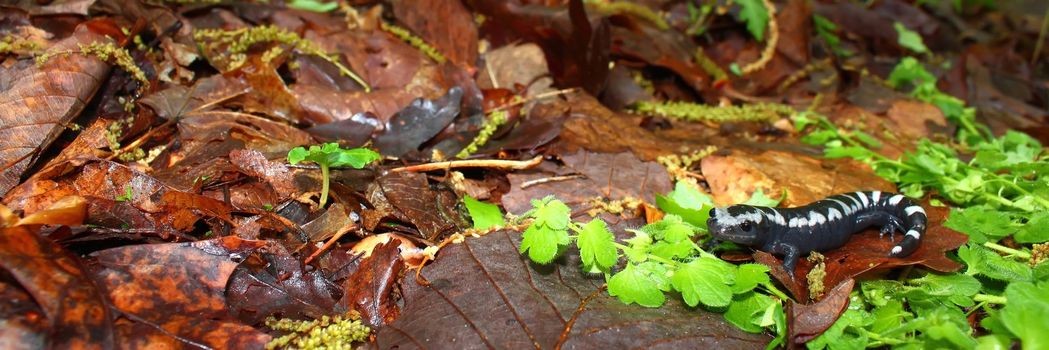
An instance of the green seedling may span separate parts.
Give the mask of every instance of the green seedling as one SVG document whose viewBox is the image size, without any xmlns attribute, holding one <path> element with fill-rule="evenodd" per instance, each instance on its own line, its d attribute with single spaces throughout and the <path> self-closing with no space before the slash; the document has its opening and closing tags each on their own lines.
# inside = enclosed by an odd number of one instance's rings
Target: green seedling
<svg viewBox="0 0 1049 350">
<path fill-rule="evenodd" d="M 322 207 L 326 204 L 330 185 L 330 177 L 329 172 L 331 167 L 343 167 L 348 166 L 359 169 L 372 162 L 381 159 L 381 155 L 374 151 L 365 148 L 343 149 L 336 143 L 327 143 L 320 146 L 315 145 L 310 146 L 308 150 L 303 147 L 297 147 L 289 151 L 287 158 L 289 163 L 294 165 L 304 161 L 316 163 L 320 168 L 323 176 L 321 195 L 319 203 Z"/>
</svg>

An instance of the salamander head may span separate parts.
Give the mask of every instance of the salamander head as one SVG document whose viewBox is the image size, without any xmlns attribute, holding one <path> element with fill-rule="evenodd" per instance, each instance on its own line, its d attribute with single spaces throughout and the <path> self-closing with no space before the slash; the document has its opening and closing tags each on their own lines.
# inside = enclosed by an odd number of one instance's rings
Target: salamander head
<svg viewBox="0 0 1049 350">
<path fill-rule="evenodd" d="M 761 211 L 753 207 L 737 205 L 724 208 L 714 208 L 710 210 L 707 224 L 710 232 L 715 239 L 730 241 L 741 245 L 752 246 L 761 245 L 766 237 L 763 233 L 767 231 L 769 222 Z"/>
</svg>

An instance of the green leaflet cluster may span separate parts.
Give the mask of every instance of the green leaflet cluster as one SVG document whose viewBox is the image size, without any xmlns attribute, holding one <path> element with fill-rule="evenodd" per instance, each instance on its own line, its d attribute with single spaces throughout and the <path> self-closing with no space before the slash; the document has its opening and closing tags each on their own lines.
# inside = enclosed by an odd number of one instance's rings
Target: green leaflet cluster
<svg viewBox="0 0 1049 350">
<path fill-rule="evenodd" d="M 679 182 L 675 190 L 658 200 L 660 207 L 668 213 L 662 220 L 631 231 L 632 237 L 618 242 L 602 220 L 594 219 L 586 223 L 571 221 L 569 208 L 561 201 L 551 197 L 532 201 L 533 209 L 521 216 L 533 220 L 522 236 L 520 251 L 536 263 L 545 264 L 552 262 L 574 244 L 580 254 L 583 271 L 604 274 L 609 294 L 626 303 L 634 303 L 647 307 L 659 307 L 666 301 L 665 292 L 679 292 L 686 304 L 721 313 L 731 323 L 748 332 L 758 333 L 767 330 L 779 335 L 770 347 L 781 343 L 786 331 L 782 301 L 789 299 L 771 283 L 767 266 L 756 264 L 735 265 L 728 263 L 705 251 L 695 243 L 696 235 L 707 235 L 704 223 L 712 202 L 710 198 L 692 187 Z M 748 203 L 752 204 L 773 205 L 779 203 L 759 192 Z"/>
<path fill-rule="evenodd" d="M 806 345 L 811 349 L 860 349 L 868 347 L 924 348 L 1009 348 L 1017 339 L 1026 348 L 1043 348 L 1049 345 L 1041 333 L 1049 327 L 1049 319 L 1043 317 L 1049 308 L 1049 265 L 1043 262 L 1049 250 L 1049 175 L 1049 159 L 1038 141 L 1023 133 L 1011 131 L 997 138 L 975 120 L 975 109 L 965 106 L 964 102 L 938 90 L 935 77 L 913 58 L 904 58 L 889 76 L 889 83 L 898 88 L 909 88 L 912 97 L 937 106 L 950 121 L 958 125 L 957 145 L 920 140 L 915 150 L 895 160 L 885 157 L 871 150 L 880 146 L 876 139 L 859 130 L 842 129 L 820 116 L 805 112 L 795 117 L 795 128 L 811 130 L 801 141 L 825 147 L 825 156 L 832 158 L 850 157 L 870 164 L 877 174 L 897 184 L 901 192 L 916 199 L 931 193 L 955 206 L 945 226 L 967 234 L 971 242 L 958 250 L 958 258 L 967 266 L 964 272 L 941 275 L 929 273 L 899 281 L 885 280 L 863 281 L 854 295 L 848 311 L 824 334 Z M 969 317 L 974 315 L 981 330 L 977 332 L 970 326 Z M 1012 248 L 999 243 L 1008 238 Z"/>
</svg>

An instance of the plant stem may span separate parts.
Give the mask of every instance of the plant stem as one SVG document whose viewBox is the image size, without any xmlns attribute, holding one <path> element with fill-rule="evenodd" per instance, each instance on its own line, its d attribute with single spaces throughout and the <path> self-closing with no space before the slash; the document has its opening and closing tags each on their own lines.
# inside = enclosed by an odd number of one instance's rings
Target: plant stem
<svg viewBox="0 0 1049 350">
<path fill-rule="evenodd" d="M 320 208 L 325 206 L 328 196 L 330 180 L 329 177 L 329 166 L 326 164 L 319 164 L 323 177 L 321 194 L 319 204 Z"/>
<path fill-rule="evenodd" d="M 1031 254 L 1023 251 L 1021 251 L 1007 247 L 991 242 L 985 242 L 983 245 L 988 248 L 1002 252 L 1014 257 L 1020 258 L 1024 260 L 1027 260 L 1031 258 Z"/>
<path fill-rule="evenodd" d="M 1003 296 L 990 295 L 986 294 L 975 294 L 973 297 L 973 301 L 994 304 L 1007 304 L 1007 298 Z"/>
</svg>

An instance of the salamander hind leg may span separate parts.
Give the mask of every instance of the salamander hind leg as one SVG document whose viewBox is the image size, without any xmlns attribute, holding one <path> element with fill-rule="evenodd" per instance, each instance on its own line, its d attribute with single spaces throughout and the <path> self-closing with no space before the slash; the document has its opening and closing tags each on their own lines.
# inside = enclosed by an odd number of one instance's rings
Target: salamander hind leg
<svg viewBox="0 0 1049 350">
<path fill-rule="evenodd" d="M 893 215 L 888 215 L 887 222 L 883 225 L 882 225 L 879 233 L 879 237 L 883 239 L 886 234 L 889 234 L 889 240 L 894 242 L 894 234 L 897 232 L 904 232 L 905 230 L 903 223 L 899 218 Z"/>
</svg>

